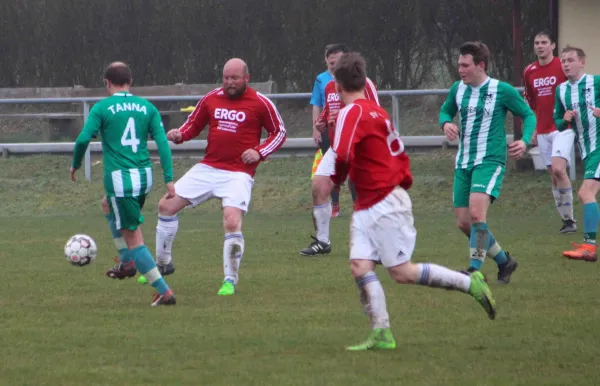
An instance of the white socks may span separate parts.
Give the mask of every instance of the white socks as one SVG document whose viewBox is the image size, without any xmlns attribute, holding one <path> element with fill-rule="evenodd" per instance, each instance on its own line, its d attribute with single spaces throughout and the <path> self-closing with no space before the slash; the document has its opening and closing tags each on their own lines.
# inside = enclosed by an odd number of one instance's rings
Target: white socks
<svg viewBox="0 0 600 386">
<path fill-rule="evenodd" d="M 178 216 L 164 216 L 160 215 L 156 229 L 156 260 L 158 265 L 168 265 L 172 260 L 172 247 L 178 227 Z"/>
<path fill-rule="evenodd" d="M 168 265 L 172 260 L 172 248 L 176 233 L 178 229 L 178 216 L 165 216 L 159 215 L 159 220 L 156 229 L 156 257 L 158 265 Z M 225 280 L 230 280 L 237 285 L 239 268 L 244 249 L 244 238 L 241 232 L 225 233 L 225 238 L 223 252 L 223 265 Z"/>
<path fill-rule="evenodd" d="M 470 287 L 471 281 L 470 277 L 463 274 L 435 264 L 423 264 L 419 263 L 418 265 L 420 269 L 419 279 L 417 280 L 417 284 L 437 288 L 441 288 L 459 290 L 463 292 L 468 292 Z"/>
<path fill-rule="evenodd" d="M 223 253 L 223 265 L 225 280 L 231 280 L 235 286 L 238 281 L 238 273 L 241 261 L 244 251 L 244 238 L 241 232 L 234 232 L 230 233 L 226 233 L 225 237 Z"/>
<path fill-rule="evenodd" d="M 360 299 L 364 311 L 369 318 L 372 329 L 377 328 L 390 328 L 389 317 L 387 310 L 385 294 L 381 284 L 375 272 L 370 271 L 354 279 L 360 291 Z M 435 264 L 416 264 L 419 268 L 419 275 L 416 284 L 424 285 L 435 288 L 440 288 L 457 290 L 468 293 L 471 283 L 471 278 L 467 275 L 463 274 Z"/>
<path fill-rule="evenodd" d="M 330 243 L 329 236 L 329 229 L 331 217 L 332 209 L 331 203 L 330 202 L 321 205 L 313 206 L 313 216 L 315 224 L 316 232 L 316 238 L 320 241 L 326 243 Z"/>
<path fill-rule="evenodd" d="M 573 220 L 573 200 L 572 187 L 568 188 L 553 188 L 552 190 L 555 202 L 555 204 L 560 215 L 563 220 Z"/>
<path fill-rule="evenodd" d="M 369 317 L 372 328 L 389 328 L 389 316 L 387 310 L 385 294 L 376 274 L 372 271 L 371 271 L 361 276 L 354 279 L 355 280 L 360 291 L 360 296 L 364 311 Z"/>
</svg>

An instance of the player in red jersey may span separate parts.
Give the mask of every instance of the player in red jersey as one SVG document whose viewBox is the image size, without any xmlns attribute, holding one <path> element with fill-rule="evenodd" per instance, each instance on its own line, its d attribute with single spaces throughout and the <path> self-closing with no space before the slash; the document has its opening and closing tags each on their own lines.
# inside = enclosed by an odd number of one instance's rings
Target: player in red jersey
<svg viewBox="0 0 600 386">
<path fill-rule="evenodd" d="M 324 155 L 316 171 L 312 184 L 313 208 L 313 219 L 316 236 L 312 236 L 313 242 L 307 247 L 301 250 L 300 254 L 306 256 L 314 256 L 318 254 L 326 254 L 331 252 L 331 244 L 329 238 L 330 219 L 333 217 L 334 209 L 328 199 L 329 195 L 333 189 L 339 189 L 339 185 L 332 184 L 330 177 L 334 170 L 336 154 L 330 147 Z M 321 132 L 328 131 L 328 135 L 331 141 L 335 134 L 335 123 L 340 109 L 344 107 L 343 102 L 337 92 L 336 88 L 336 84 L 333 79 L 325 86 L 325 106 L 319 118 L 315 124 L 315 128 Z M 373 82 L 367 78 L 366 81 L 365 94 L 367 99 L 373 101 L 379 106 L 379 101 L 376 88 Z M 355 194 L 357 193 L 353 192 L 353 201 L 356 200 Z M 348 182 L 349 186 L 352 184 L 351 179 Z M 355 190 L 352 186 L 351 192 Z"/>
<path fill-rule="evenodd" d="M 258 164 L 282 146 L 286 138 L 286 132 L 283 121 L 271 100 L 248 86 L 249 76 L 247 65 L 240 59 L 235 58 L 228 61 L 223 68 L 223 86 L 206 94 L 199 102 L 184 124 L 178 129 L 170 130 L 167 134 L 168 139 L 178 144 L 193 139 L 208 125 L 207 149 L 204 158 L 175 183 L 175 198 L 163 197 L 159 203 L 159 217 L 156 240 L 158 265 L 165 276 L 174 271 L 171 255 L 172 246 L 178 227 L 178 212 L 189 206 L 196 206 L 212 198 L 222 199 L 225 236 L 223 257 L 224 281 L 218 295 L 233 295 L 236 288 L 240 263 L 244 250 L 244 238 L 242 234 L 242 217 L 249 207 L 254 174 Z M 268 133 L 268 138 L 261 144 L 260 140 L 263 126 Z"/>
<path fill-rule="evenodd" d="M 395 281 L 401 284 L 415 284 L 462 291 L 474 297 L 486 311 L 490 319 L 495 319 L 495 302 L 482 274 L 478 270 L 467 276 L 435 264 L 413 264 L 411 259 L 416 239 L 411 200 L 407 192 L 413 182 L 408 159 L 401 138 L 392 126 L 388 113 L 374 102 L 365 99 L 366 72 L 364 59 L 357 53 L 350 53 L 342 56 L 336 65 L 334 73 L 338 93 L 346 107 L 340 111 L 336 124 L 333 148 L 336 154 L 335 171 L 331 178 L 336 185 L 342 183 L 348 175 L 355 183 L 357 195 L 350 231 L 350 263 L 352 274 L 359 289 L 361 302 L 371 322 L 372 333 L 365 342 L 346 348 L 353 351 L 373 349 L 394 349 L 396 344 L 390 328 L 384 291 L 374 271 L 377 262 L 381 263 Z"/>
<path fill-rule="evenodd" d="M 553 117 L 556 87 L 567 80 L 563 72 L 560 59 L 554 56 L 555 42 L 549 31 L 541 31 L 534 37 L 534 48 L 538 59 L 524 69 L 523 78 L 526 99 L 536 115 L 537 125 L 536 130 L 538 147 L 551 176 L 552 188 L 555 204 L 563 222 L 560 233 L 572 233 L 576 231 L 576 222 L 573 215 L 573 198 L 571 182 L 567 174 L 567 168 L 573 148 L 575 135 L 573 130 L 557 131 L 555 125 Z"/>
<path fill-rule="evenodd" d="M 332 138 L 334 137 L 335 129 L 335 122 L 339 112 L 344 106 L 338 93 L 337 93 L 335 80 L 331 80 L 325 87 L 326 104 L 319 118 L 319 127 L 324 127 L 321 125 L 325 122 L 325 126 L 328 131 L 328 135 Z M 377 91 L 375 84 L 367 77 L 366 81 L 365 92 L 366 99 L 375 101 L 378 106 L 379 102 Z"/>
</svg>

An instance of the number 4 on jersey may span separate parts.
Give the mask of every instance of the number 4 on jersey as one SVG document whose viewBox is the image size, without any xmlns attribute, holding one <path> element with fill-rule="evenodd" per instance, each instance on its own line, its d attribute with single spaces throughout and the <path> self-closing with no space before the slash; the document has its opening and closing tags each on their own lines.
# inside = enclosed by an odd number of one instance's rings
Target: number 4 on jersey
<svg viewBox="0 0 600 386">
<path fill-rule="evenodd" d="M 121 144 L 124 146 L 131 146 L 133 153 L 137 153 L 138 145 L 140 144 L 140 140 L 136 136 L 135 122 L 133 117 L 130 117 L 128 121 L 124 132 L 121 139 Z"/>
</svg>

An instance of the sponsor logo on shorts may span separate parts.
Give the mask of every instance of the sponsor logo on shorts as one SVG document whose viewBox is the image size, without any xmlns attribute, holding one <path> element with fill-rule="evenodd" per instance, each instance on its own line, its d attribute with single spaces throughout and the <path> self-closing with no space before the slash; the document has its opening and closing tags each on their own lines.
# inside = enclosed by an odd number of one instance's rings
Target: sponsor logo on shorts
<svg viewBox="0 0 600 386">
<path fill-rule="evenodd" d="M 472 187 L 475 188 L 488 188 L 484 185 L 482 184 L 473 184 Z"/>
</svg>

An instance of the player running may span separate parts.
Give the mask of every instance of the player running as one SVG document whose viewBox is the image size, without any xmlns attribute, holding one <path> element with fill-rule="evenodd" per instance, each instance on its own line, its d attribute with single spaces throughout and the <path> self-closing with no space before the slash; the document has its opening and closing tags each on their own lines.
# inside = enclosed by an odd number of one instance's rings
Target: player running
<svg viewBox="0 0 600 386">
<path fill-rule="evenodd" d="M 156 240 L 157 265 L 168 275 L 174 271 L 172 259 L 172 246 L 178 227 L 178 213 L 187 206 L 194 207 L 212 198 L 221 199 L 223 208 L 223 222 L 225 233 L 223 257 L 224 281 L 217 295 L 233 295 L 236 289 L 240 264 L 244 251 L 244 237 L 242 233 L 242 217 L 247 211 L 250 204 L 253 179 L 258 164 L 282 146 L 286 138 L 284 124 L 274 104 L 265 96 L 248 86 L 250 76 L 245 61 L 235 58 L 228 61 L 223 68 L 223 86 L 208 93 L 199 102 L 184 124 L 178 129 L 170 130 L 167 134 L 168 139 L 178 144 L 193 139 L 208 125 L 208 142 L 204 158 L 175 183 L 175 195 L 167 195 L 160 200 Z M 261 145 L 260 140 L 263 126 L 268 133 L 268 137 Z"/>
<path fill-rule="evenodd" d="M 486 255 L 494 259 L 499 269 L 497 279 L 499 284 L 508 284 L 512 274 L 517 269 L 517 262 L 498 245 L 487 224 L 487 211 L 491 202 L 499 197 L 505 172 L 506 156 L 506 134 L 504 125 L 507 111 L 523 119 L 523 138 L 510 144 L 507 149 L 510 156 L 518 158 L 523 154 L 529 144 L 535 128 L 536 120 L 533 113 L 517 90 L 508 84 L 489 77 L 486 72 L 489 59 L 489 48 L 481 42 L 467 42 L 460 47 L 460 54 L 458 62 L 461 80 L 454 83 L 440 112 L 440 124 L 448 140 L 452 141 L 458 138 L 459 143 L 455 167 L 453 189 L 453 204 L 458 226 L 470 239 L 470 265 L 466 273 L 480 270 Z M 451 122 L 458 112 L 460 128 Z"/>
<path fill-rule="evenodd" d="M 584 179 L 578 193 L 579 198 L 584 207 L 584 230 L 583 243 L 579 245 L 575 244 L 576 248 L 572 250 L 564 251 L 563 255 L 569 259 L 593 262 L 597 261 L 596 241 L 598 225 L 600 215 L 596 198 L 600 188 L 600 75 L 587 75 L 584 71 L 586 56 L 581 48 L 567 46 L 561 52 L 561 61 L 563 69 L 568 81 L 560 84 L 556 91 L 554 117 L 557 129 L 562 132 L 575 130 L 584 167 Z"/>
<path fill-rule="evenodd" d="M 571 233 L 576 232 L 577 228 L 573 215 L 573 196 L 570 178 L 567 174 L 567 167 L 574 143 L 574 130 L 557 131 L 554 123 L 553 114 L 556 87 L 567 79 L 563 72 L 560 59 L 554 56 L 555 42 L 550 32 L 545 30 L 538 33 L 534 39 L 534 48 L 538 59 L 524 69 L 523 78 L 525 97 L 536 116 L 537 125 L 536 130 L 538 147 L 550 174 L 555 204 L 563 223 L 559 233 Z"/>
<path fill-rule="evenodd" d="M 332 204 L 328 201 L 328 197 L 332 190 L 339 189 L 339 185 L 332 184 L 330 177 L 334 170 L 336 154 L 330 147 L 324 155 L 316 170 L 312 185 L 313 207 L 313 222 L 315 229 L 316 237 L 312 235 L 313 241 L 308 247 L 301 250 L 300 254 L 304 256 L 314 256 L 320 254 L 327 254 L 331 252 L 331 245 L 329 237 L 330 226 L 330 222 L 333 212 Z M 330 138 L 333 138 L 335 134 L 335 123 L 340 109 L 345 106 L 337 92 L 336 83 L 332 79 L 325 88 L 326 104 L 318 120 L 316 121 L 315 126 L 319 130 L 324 132 L 327 131 Z M 379 106 L 377 90 L 373 82 L 367 78 L 366 80 L 365 95 L 368 100 L 372 100 Z M 350 186 L 351 179 L 348 182 Z"/>
<path fill-rule="evenodd" d="M 147 146 L 147 138 L 150 133 L 156 142 L 160 157 L 168 197 L 172 197 L 175 193 L 172 168 L 171 153 L 159 112 L 154 105 L 142 98 L 132 95 L 129 91 L 132 81 L 130 68 L 123 62 L 114 62 L 106 69 L 104 83 L 111 96 L 94 105 L 84 126 L 76 141 L 70 174 L 74 182 L 75 173 L 81 166 L 82 159 L 92 138 L 100 133 L 102 140 L 104 171 L 104 184 L 110 213 L 107 217 L 115 242 L 120 252 L 119 261 L 115 268 L 107 271 L 107 276 L 118 279 L 135 276 L 137 268 L 158 292 L 154 297 L 151 306 L 176 304 L 175 296 L 161 275 L 150 252 L 144 243 L 140 225 L 145 221 L 141 211 L 153 184 L 153 169 Z M 124 242 L 127 248 L 122 248 Z"/>
<path fill-rule="evenodd" d="M 410 261 L 416 240 L 411 200 L 407 192 L 413 183 L 407 156 L 401 138 L 392 126 L 387 112 L 373 101 L 366 100 L 365 87 L 367 83 L 364 59 L 357 53 L 350 53 L 342 56 L 336 65 L 334 73 L 338 92 L 346 107 L 340 111 L 337 121 L 333 148 L 337 155 L 335 162 L 335 172 L 330 178 L 340 185 L 348 175 L 355 183 L 358 198 L 354 206 L 350 234 L 350 261 L 351 271 L 360 292 L 360 300 L 370 320 L 372 332 L 365 342 L 346 348 L 353 351 L 376 349 L 394 349 L 396 345 L 390 326 L 384 291 L 374 270 L 376 263 L 381 263 L 398 284 L 418 284 L 426 286 L 461 291 L 470 295 L 484 308 L 490 319 L 495 319 L 495 302 L 482 274 L 478 271 L 466 275 L 435 264 L 415 264 Z"/>
</svg>

